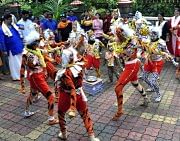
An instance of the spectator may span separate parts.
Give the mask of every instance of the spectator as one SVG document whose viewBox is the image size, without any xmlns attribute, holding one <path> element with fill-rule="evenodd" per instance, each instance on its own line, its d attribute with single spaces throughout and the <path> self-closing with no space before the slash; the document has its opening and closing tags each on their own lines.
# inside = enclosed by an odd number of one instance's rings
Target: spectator
<svg viewBox="0 0 180 141">
<path fill-rule="evenodd" d="M 85 11 L 81 21 L 82 28 L 83 28 L 85 32 L 86 32 L 92 29 L 92 17 L 89 12 L 90 11 Z"/>
<path fill-rule="evenodd" d="M 56 20 L 54 19 L 53 18 L 53 14 L 51 13 L 49 13 L 47 17 L 47 19 L 43 24 L 42 26 L 43 30 L 49 29 L 54 33 L 55 37 L 55 41 L 58 42 L 59 42 L 57 31 L 57 25 L 58 25 Z"/>
<path fill-rule="evenodd" d="M 2 54 L 0 50 L 0 68 L 3 64 L 1 57 L 1 53 Z M 1 81 L 1 76 L 0 79 Z"/>
<path fill-rule="evenodd" d="M 40 20 L 40 23 L 42 26 L 44 22 L 45 23 L 48 17 L 48 11 L 43 11 L 44 14 L 42 16 Z"/>
<path fill-rule="evenodd" d="M 110 10 L 107 10 L 105 17 L 103 20 L 103 30 L 106 35 L 108 33 L 110 29 L 112 16 Z"/>
<path fill-rule="evenodd" d="M 34 17 L 33 20 L 33 24 L 35 28 L 38 33 L 42 34 L 42 29 L 40 25 L 40 22 L 39 17 Z"/>
<path fill-rule="evenodd" d="M 180 41 L 179 42 L 180 34 L 180 12 L 179 8 L 176 8 L 174 12 L 174 16 L 172 17 L 170 21 L 168 21 L 168 28 L 170 32 L 169 33 L 169 37 L 170 35 L 169 41 L 167 45 L 168 45 L 168 48 L 171 54 L 175 55 L 175 57 L 180 57 L 180 50 L 178 50 L 178 44 Z"/>
<path fill-rule="evenodd" d="M 75 16 L 73 11 L 71 10 L 67 13 L 70 15 L 67 16 L 67 20 L 69 20 L 71 22 L 78 21 L 78 20 L 77 16 Z"/>
<path fill-rule="evenodd" d="M 172 20 L 168 21 L 169 37 L 169 41 L 167 43 L 168 48 L 170 52 L 170 53 L 174 55 L 177 62 L 179 62 L 179 65 L 180 63 L 180 8 L 178 7 L 179 8 L 175 8 L 174 15 L 171 19 Z M 180 65 L 176 68 L 176 78 L 180 78 Z"/>
<path fill-rule="evenodd" d="M 101 41 L 102 41 L 103 27 L 103 21 L 104 20 L 100 19 L 100 14 L 98 13 L 96 13 L 95 17 L 96 15 L 96 19 L 93 20 L 93 28 L 95 37 Z M 102 49 L 102 48 L 101 46 L 99 49 L 100 53 Z"/>
<path fill-rule="evenodd" d="M 58 25 L 58 29 L 59 37 L 61 38 L 61 42 L 62 40 L 63 42 L 68 40 L 69 35 L 72 30 L 72 23 L 69 21 L 67 19 L 65 15 L 62 15 L 61 18 L 61 20 Z"/>
<path fill-rule="evenodd" d="M 2 65 L 0 67 L 0 73 L 5 74 L 3 75 L 9 74 L 9 65 L 7 52 L 5 48 L 0 47 L 0 58 L 2 62 Z M 4 9 L 4 13 L 6 13 L 4 15 L 9 13 L 10 15 L 10 13 L 9 9 L 5 8 L 7 9 Z M 5 16 L 2 16 L 0 20 L 0 25 L 1 27 L 4 17 Z"/>
<path fill-rule="evenodd" d="M 158 16 L 158 21 L 156 23 L 156 27 L 160 28 L 159 29 L 159 37 L 160 37 L 164 40 L 166 39 L 166 35 L 165 37 L 166 34 L 162 34 L 166 31 L 163 31 L 167 29 L 165 29 L 167 26 L 166 22 L 164 18 L 164 13 L 159 13 Z M 165 26 L 166 26 L 166 27 L 165 28 Z"/>
<path fill-rule="evenodd" d="M 104 20 L 100 19 L 100 14 L 98 13 L 96 13 L 95 17 L 96 15 L 96 19 L 93 20 L 93 28 L 96 39 L 97 38 L 101 40 L 100 38 L 102 37 L 103 29 L 103 21 Z"/>
<path fill-rule="evenodd" d="M 22 18 L 18 21 L 17 25 L 18 23 L 20 30 L 21 28 L 21 33 L 24 40 L 24 43 L 27 44 L 28 44 L 35 40 L 39 38 L 39 33 L 37 32 L 33 23 L 30 19 L 29 21 L 29 12 L 25 10 L 24 10 L 21 12 L 22 16 L 21 14 Z"/>
<path fill-rule="evenodd" d="M 29 10 L 29 18 L 32 22 L 34 20 L 34 16 L 32 10 Z"/>
<path fill-rule="evenodd" d="M 9 14 L 13 15 L 12 16 L 12 23 L 16 24 L 17 22 L 17 20 L 14 14 L 12 14 L 10 10 L 7 8 L 5 8 L 4 11 L 4 15 Z M 2 18 L 3 18 L 3 17 L 2 16 Z"/>
<path fill-rule="evenodd" d="M 110 27 L 111 33 L 116 34 L 115 31 L 116 33 L 116 28 L 120 26 L 118 25 L 122 23 L 122 18 L 120 16 L 119 10 L 117 9 L 115 9 L 112 13 L 111 26 Z"/>
<path fill-rule="evenodd" d="M 49 29 L 54 32 L 57 30 L 57 22 L 54 18 L 53 20 L 53 14 L 51 13 L 49 13 L 47 17 L 47 20 L 44 22 L 43 27 L 44 30 Z"/>
<path fill-rule="evenodd" d="M 113 82 L 113 74 L 115 74 L 115 75 L 118 80 L 119 75 L 117 70 L 115 68 L 115 55 L 114 51 L 112 47 L 110 47 L 109 47 L 107 52 L 106 50 L 105 57 L 106 61 L 107 61 L 108 75 L 110 82 Z"/>
<path fill-rule="evenodd" d="M 15 80 L 20 80 L 20 70 L 22 57 L 23 47 L 23 43 L 19 32 L 19 28 L 14 24 L 12 24 L 12 16 L 11 14 L 8 14 L 4 15 L 4 20 L 1 27 L 0 28 L 0 50 L 4 50 L 2 51 L 7 52 L 9 61 L 10 72 L 11 74 L 12 80 L 17 81 Z"/>
</svg>

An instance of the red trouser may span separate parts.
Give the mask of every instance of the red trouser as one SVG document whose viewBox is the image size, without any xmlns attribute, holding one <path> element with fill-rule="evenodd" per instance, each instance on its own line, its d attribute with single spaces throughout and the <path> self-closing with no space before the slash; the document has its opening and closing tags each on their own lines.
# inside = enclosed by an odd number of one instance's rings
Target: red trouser
<svg viewBox="0 0 180 141">
<path fill-rule="evenodd" d="M 59 95 L 58 110 L 59 123 L 61 131 L 61 132 L 65 132 L 66 131 L 66 127 L 65 114 L 68 110 L 70 107 L 70 94 L 65 92 L 61 90 L 60 91 Z M 76 95 L 77 99 L 76 102 L 76 106 L 77 110 L 82 118 L 85 125 L 85 127 L 89 135 L 93 135 L 94 134 L 92 121 L 89 114 L 87 106 L 87 103 L 86 102 L 82 100 L 82 96 L 80 95 Z"/>
<path fill-rule="evenodd" d="M 122 91 L 125 85 L 129 82 L 133 81 L 137 81 L 138 79 L 138 73 L 140 66 L 140 62 L 138 61 L 135 63 L 129 64 L 125 64 L 125 68 L 123 72 L 120 75 L 115 87 L 115 91 L 117 98 L 118 106 L 118 110 L 117 114 L 123 113 L 122 109 L 123 103 L 123 95 Z"/>
<path fill-rule="evenodd" d="M 48 112 L 50 116 L 53 116 L 54 104 L 54 96 L 51 91 L 45 79 L 45 76 L 43 72 L 39 72 L 41 73 L 34 73 L 31 75 L 29 77 L 30 86 L 32 90 L 37 90 L 43 94 L 44 96 L 48 101 L 48 110 L 49 110 Z"/>
<path fill-rule="evenodd" d="M 144 71 L 149 72 L 157 72 L 159 75 L 161 72 L 164 64 L 163 60 L 157 61 L 150 61 L 148 60 L 144 65 Z"/>
<path fill-rule="evenodd" d="M 92 67 L 97 68 L 101 67 L 100 66 L 100 61 L 99 57 L 98 59 L 93 56 L 88 54 L 88 55 L 85 56 L 85 58 L 87 61 L 87 63 L 86 68 L 89 69 Z"/>
<path fill-rule="evenodd" d="M 56 67 L 50 62 L 48 60 L 46 63 L 46 67 L 48 75 L 52 80 L 55 80 L 56 75 L 57 71 Z"/>
<path fill-rule="evenodd" d="M 42 72 L 38 73 L 33 73 L 29 78 L 31 88 L 39 91 L 45 96 L 47 92 L 51 91 L 45 79 L 45 74 Z"/>
</svg>

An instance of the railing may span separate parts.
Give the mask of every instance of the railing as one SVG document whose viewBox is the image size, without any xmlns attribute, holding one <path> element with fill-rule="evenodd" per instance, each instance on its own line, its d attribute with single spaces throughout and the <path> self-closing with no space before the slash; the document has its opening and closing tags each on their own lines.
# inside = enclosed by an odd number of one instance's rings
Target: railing
<svg viewBox="0 0 180 141">
<path fill-rule="evenodd" d="M 158 17 L 154 17 L 144 16 L 145 19 L 150 22 L 151 22 L 154 26 L 157 20 L 158 22 Z M 171 17 L 164 17 L 164 18 L 166 21 L 170 20 Z"/>
<path fill-rule="evenodd" d="M 179 0 L 141 0 L 142 3 L 168 3 L 166 4 L 171 3 L 178 4 L 179 2 Z"/>
</svg>

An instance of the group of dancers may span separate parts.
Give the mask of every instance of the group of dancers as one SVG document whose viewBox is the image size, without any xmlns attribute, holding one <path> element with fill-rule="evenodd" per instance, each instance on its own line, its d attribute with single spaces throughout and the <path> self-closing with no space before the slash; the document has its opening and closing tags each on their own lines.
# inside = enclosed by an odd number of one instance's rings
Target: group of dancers
<svg viewBox="0 0 180 141">
<path fill-rule="evenodd" d="M 90 30 L 85 33 L 82 29 L 77 21 L 72 23 L 72 30 L 67 41 L 59 43 L 55 42 L 53 33 L 49 30 L 45 31 L 44 35 L 41 35 L 38 40 L 33 41 L 27 45 L 23 53 L 23 58 L 21 68 L 21 92 L 25 94 L 25 73 L 27 70 L 27 77 L 30 87 L 30 93 L 27 99 L 26 108 L 24 115 L 26 117 L 32 116 L 35 113 L 30 111 L 30 106 L 33 102 L 33 99 L 37 97 L 39 92 L 48 100 L 48 120 L 49 125 L 60 124 L 60 132 L 58 136 L 62 139 L 67 139 L 67 131 L 66 126 L 65 115 L 67 112 L 70 118 L 71 118 L 76 116 L 77 110 L 82 118 L 90 139 L 92 141 L 99 141 L 99 139 L 94 136 L 93 124 L 87 106 L 87 98 L 83 90 L 83 80 L 88 74 L 89 69 L 94 68 L 97 77 L 102 77 L 100 72 L 101 62 L 101 57 L 104 57 L 108 63 L 108 70 L 115 70 L 118 64 L 122 69 L 116 74 L 117 80 L 115 87 L 115 93 L 117 97 L 117 102 L 118 104 L 117 111 L 111 120 L 118 120 L 123 113 L 123 87 L 130 82 L 140 93 L 143 99 L 141 106 L 148 106 L 149 101 L 145 89 L 139 82 L 138 72 L 141 68 L 142 74 L 141 79 L 147 83 L 151 90 L 155 92 L 156 94 L 155 102 L 160 102 L 162 97 L 158 84 L 158 80 L 164 64 L 164 60 L 171 61 L 176 67 L 180 67 L 178 62 L 176 62 L 167 49 L 166 42 L 159 37 L 159 30 L 156 28 L 150 28 L 140 12 L 136 12 L 133 20 L 127 21 L 123 19 L 114 19 L 111 26 L 111 32 L 107 34 L 102 33 L 101 35 L 104 40 L 101 40 L 95 37 L 93 30 Z M 54 104 L 56 100 L 58 103 L 58 119 L 54 117 Z M 50 88 L 47 82 L 48 77 L 54 81 L 54 93 Z M 110 81 L 113 81 L 113 75 L 109 74 Z M 101 50 L 106 50 L 106 53 L 100 52 L 100 48 L 104 48 Z M 57 69 L 58 64 L 60 67 Z"/>
</svg>

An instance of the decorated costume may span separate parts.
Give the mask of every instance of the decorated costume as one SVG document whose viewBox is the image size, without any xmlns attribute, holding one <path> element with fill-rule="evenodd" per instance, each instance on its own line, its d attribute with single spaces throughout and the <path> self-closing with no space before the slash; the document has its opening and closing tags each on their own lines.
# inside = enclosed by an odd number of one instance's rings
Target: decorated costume
<svg viewBox="0 0 180 141">
<path fill-rule="evenodd" d="M 22 64 L 27 66 L 22 66 L 23 68 L 27 67 L 28 69 L 28 79 L 30 83 L 31 91 L 31 92 L 28 98 L 27 99 L 27 104 L 25 113 L 25 117 L 28 117 L 34 114 L 33 112 L 30 112 L 29 107 L 32 102 L 33 97 L 37 94 L 38 91 L 42 93 L 45 98 L 47 99 L 48 103 L 48 112 L 49 116 L 48 121 L 49 121 L 49 125 L 57 124 L 58 122 L 58 120 L 54 118 L 54 96 L 49 87 L 45 79 L 46 79 L 46 66 L 43 55 L 42 55 L 40 50 L 35 48 L 39 45 L 38 44 L 37 42 L 32 42 L 31 44 L 27 45 L 27 49 L 26 58 L 24 55 L 24 60 L 25 58 L 27 59 L 23 61 L 27 62 Z"/>
<path fill-rule="evenodd" d="M 84 30 L 80 27 L 79 23 L 77 21 L 73 23 L 72 24 L 72 30 L 69 36 L 68 42 L 71 44 L 73 44 L 73 47 L 77 49 L 75 50 L 79 51 L 77 52 L 83 55 L 85 50 L 85 46 L 87 45 L 87 39 L 86 39 Z"/>
<path fill-rule="evenodd" d="M 155 92 L 157 96 L 155 100 L 156 102 L 160 102 L 161 100 L 162 95 L 160 93 L 158 83 L 157 81 L 162 70 L 164 64 L 163 57 L 165 57 L 165 59 L 168 59 L 172 61 L 174 65 L 178 65 L 173 59 L 170 55 L 169 50 L 168 52 L 167 47 L 165 41 L 161 39 L 159 39 L 159 29 L 155 28 L 151 30 L 151 42 L 148 47 L 145 47 L 147 55 L 146 56 L 146 61 L 144 65 L 144 70 L 142 79 L 149 85 L 151 89 Z"/>
<path fill-rule="evenodd" d="M 92 37 L 94 35 L 90 35 L 92 36 L 90 37 L 89 38 L 89 44 L 86 48 L 86 53 L 85 57 L 87 60 L 86 69 L 88 70 L 93 67 L 94 67 L 96 72 L 96 76 L 99 77 L 101 76 L 100 69 L 100 47 L 104 47 L 104 45 L 100 40 L 96 39 L 94 38 L 96 37 Z"/>
<path fill-rule="evenodd" d="M 142 106 L 147 106 L 148 103 L 146 93 L 145 95 L 144 88 L 139 84 L 138 79 L 138 73 L 140 65 L 140 61 L 137 58 L 137 47 L 138 49 L 137 43 L 138 45 L 137 40 L 136 40 L 132 37 L 133 33 L 134 32 L 128 32 L 129 29 L 124 28 L 124 30 L 123 27 L 118 29 L 120 30 L 116 33 L 118 33 L 119 41 L 123 43 L 123 42 L 126 43 L 123 48 L 123 51 L 118 55 L 123 58 L 125 65 L 125 66 L 122 72 L 120 73 L 119 78 L 117 82 L 115 87 L 115 91 L 117 98 L 118 106 L 118 110 L 115 115 L 114 114 L 113 120 L 118 120 L 119 118 L 123 113 L 122 107 L 123 105 L 123 94 L 122 92 L 125 85 L 129 82 L 131 82 L 134 87 L 138 90 L 143 97 L 144 99 Z"/>
<path fill-rule="evenodd" d="M 94 134 L 92 121 L 89 114 L 86 101 L 87 101 L 86 95 L 85 97 L 82 87 L 84 63 L 83 58 L 77 58 L 76 54 L 74 54 L 71 50 L 67 49 L 64 53 L 65 58 L 66 58 L 64 66 L 67 66 L 63 69 L 58 71 L 56 78 L 56 81 L 59 88 L 59 96 L 58 111 L 60 130 L 60 132 L 58 136 L 62 139 L 67 139 L 67 134 L 66 128 L 65 115 L 68 110 L 73 111 L 77 109 L 77 110 L 82 118 L 86 128 L 91 141 L 99 141 L 99 139 L 94 137 Z M 70 112 L 69 114 L 71 116 L 72 116 Z M 75 116 L 74 113 L 73 116 Z"/>
</svg>

